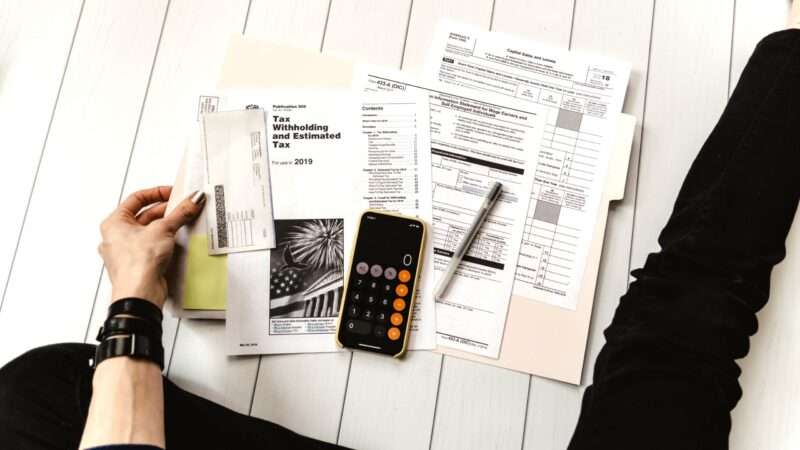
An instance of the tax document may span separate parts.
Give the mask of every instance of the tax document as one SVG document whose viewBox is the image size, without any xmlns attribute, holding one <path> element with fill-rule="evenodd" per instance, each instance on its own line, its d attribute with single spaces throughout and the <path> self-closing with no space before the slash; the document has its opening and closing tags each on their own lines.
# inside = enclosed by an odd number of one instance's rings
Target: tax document
<svg viewBox="0 0 800 450">
<path fill-rule="evenodd" d="M 361 130 L 367 138 L 367 151 L 360 153 L 358 166 L 361 173 L 362 208 L 388 211 L 419 218 L 430 228 L 432 221 L 431 190 L 430 120 L 428 96 L 422 93 L 361 94 L 360 117 Z M 409 345 L 409 349 L 432 349 L 436 347 L 435 320 L 435 307 L 433 299 L 433 247 L 431 243 L 431 233 L 427 233 L 421 275 L 416 292 Z"/>
<path fill-rule="evenodd" d="M 209 254 L 214 255 L 245 251 L 270 249 L 275 247 L 275 239 L 269 175 L 269 163 L 266 145 L 265 117 L 263 111 L 257 110 L 234 111 L 206 113 L 201 116 L 201 144 L 206 164 L 206 175 L 212 213 L 206 214 Z"/>
<path fill-rule="evenodd" d="M 436 82 L 490 95 L 500 103 L 505 97 L 544 107 L 544 134 L 535 149 L 535 174 L 514 286 L 515 295 L 569 309 L 575 310 L 599 207 L 605 185 L 611 147 L 617 118 L 622 109 L 630 72 L 630 65 L 610 59 L 586 56 L 541 45 L 534 42 L 449 21 L 441 21 L 437 30 L 424 72 L 426 82 Z"/>
<path fill-rule="evenodd" d="M 496 101 L 485 98 L 479 93 L 464 93 L 462 89 L 432 85 L 425 86 L 402 72 L 360 65 L 355 72 L 355 87 L 360 91 L 422 93 L 428 95 L 430 106 L 430 150 L 432 157 L 433 261 L 436 283 L 479 208 L 488 189 L 494 181 L 500 181 L 504 187 L 502 196 L 495 206 L 456 273 L 446 296 L 436 303 L 436 322 L 437 344 L 494 358 L 499 354 L 533 179 L 534 151 L 543 131 L 541 108 L 536 104 L 520 110 L 514 100 Z"/>
<path fill-rule="evenodd" d="M 248 89 L 225 91 L 220 97 L 220 110 L 261 109 L 266 115 L 266 144 L 270 155 L 276 247 L 271 251 L 228 254 L 228 280 L 226 324 L 226 346 L 229 354 L 263 354 L 338 351 L 334 337 L 343 293 L 345 260 L 351 253 L 357 226 L 359 198 L 357 156 L 367 146 L 359 125 L 359 105 L 352 95 L 327 91 Z"/>
</svg>

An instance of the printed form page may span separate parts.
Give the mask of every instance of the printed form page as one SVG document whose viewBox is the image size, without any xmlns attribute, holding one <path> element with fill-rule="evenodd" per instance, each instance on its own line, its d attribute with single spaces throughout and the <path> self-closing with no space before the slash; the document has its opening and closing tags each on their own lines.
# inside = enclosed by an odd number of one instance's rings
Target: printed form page
<svg viewBox="0 0 800 450">
<path fill-rule="evenodd" d="M 545 130 L 535 155 L 535 176 L 517 269 L 514 294 L 572 310 L 576 309 L 578 295 L 599 206 L 605 186 L 610 147 L 617 118 L 621 112 L 630 72 L 629 65 L 609 59 L 583 56 L 505 35 L 481 30 L 455 22 L 442 21 L 437 29 L 425 71 L 426 80 L 490 94 L 495 98 L 513 98 L 545 107 Z"/>
<path fill-rule="evenodd" d="M 407 94 L 359 94 L 362 98 L 360 114 L 362 132 L 367 136 L 367 151 L 360 154 L 362 208 L 388 211 L 419 218 L 429 227 L 432 223 L 431 190 L 431 155 L 427 150 L 430 146 L 430 118 L 428 96 L 421 93 Z M 435 320 L 435 311 L 433 295 L 433 250 L 431 232 L 427 232 L 421 276 L 416 290 L 409 345 L 409 349 L 432 349 L 436 347 Z"/>
<path fill-rule="evenodd" d="M 430 143 L 432 163 L 434 282 L 438 281 L 456 247 L 466 232 L 493 180 L 503 183 L 503 194 L 495 206 L 453 279 L 444 299 L 436 302 L 437 344 L 497 359 L 500 349 L 533 178 L 534 159 L 530 158 L 543 132 L 541 108 L 537 105 L 526 105 L 526 109 L 517 108 L 513 98 L 500 104 L 486 100 L 478 92 L 465 95 L 459 88 L 432 86 L 424 87 L 404 73 L 388 69 L 358 66 L 355 78 L 356 88 L 369 92 L 426 92 L 430 102 Z"/>
</svg>

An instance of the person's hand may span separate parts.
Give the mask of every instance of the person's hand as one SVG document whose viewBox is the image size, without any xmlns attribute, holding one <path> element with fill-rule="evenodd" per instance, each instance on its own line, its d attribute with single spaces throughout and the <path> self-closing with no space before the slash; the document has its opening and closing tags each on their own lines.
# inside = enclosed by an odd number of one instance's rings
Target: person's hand
<svg viewBox="0 0 800 450">
<path fill-rule="evenodd" d="M 167 285 L 164 274 L 173 251 L 175 234 L 180 227 L 193 221 L 200 213 L 205 203 L 205 195 L 200 190 L 185 199 L 168 215 L 164 216 L 172 187 L 164 186 L 135 192 L 123 201 L 115 211 L 103 221 L 100 228 L 102 240 L 98 250 L 104 261 L 112 286 L 112 302 L 127 297 L 135 297 L 148 300 L 162 307 L 167 295 Z"/>
</svg>

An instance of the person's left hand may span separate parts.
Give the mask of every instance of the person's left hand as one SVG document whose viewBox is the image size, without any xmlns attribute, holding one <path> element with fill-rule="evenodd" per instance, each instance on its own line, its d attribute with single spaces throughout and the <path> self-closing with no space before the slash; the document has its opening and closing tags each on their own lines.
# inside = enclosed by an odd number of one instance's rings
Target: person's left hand
<svg viewBox="0 0 800 450">
<path fill-rule="evenodd" d="M 97 248 L 104 261 L 112 286 L 112 302 L 126 297 L 136 297 L 150 301 L 162 308 L 167 296 L 167 285 L 164 274 L 173 251 L 175 234 L 180 227 L 193 221 L 200 213 L 205 203 L 205 196 L 200 190 L 185 199 L 168 215 L 164 216 L 172 187 L 162 186 L 132 193 L 101 225 L 102 242 Z"/>
</svg>

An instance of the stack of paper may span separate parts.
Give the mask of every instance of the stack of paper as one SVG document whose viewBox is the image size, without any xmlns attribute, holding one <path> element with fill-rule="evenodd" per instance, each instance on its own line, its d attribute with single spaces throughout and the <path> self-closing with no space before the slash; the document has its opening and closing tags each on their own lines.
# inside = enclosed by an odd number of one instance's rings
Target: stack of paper
<svg viewBox="0 0 800 450">
<path fill-rule="evenodd" d="M 182 240 L 189 253 L 183 268 L 184 290 L 177 296 L 181 311 L 218 309 L 227 300 L 226 335 L 229 354 L 337 351 L 333 337 L 342 293 L 344 268 L 353 242 L 354 220 L 364 208 L 382 209 L 420 217 L 432 230 L 419 291 L 410 348 L 431 349 L 440 346 L 492 359 L 500 357 L 511 297 L 575 311 L 605 195 L 611 151 L 630 71 L 627 65 L 601 58 L 588 57 L 445 21 L 437 31 L 422 79 L 395 70 L 355 64 L 335 58 L 240 40 L 233 44 L 222 71 L 219 95 L 201 97 L 200 107 L 222 112 L 200 114 L 204 132 L 199 141 L 190 144 L 187 161 L 183 176 L 196 184 L 196 173 L 205 163 L 206 184 L 224 187 L 225 200 L 236 213 L 221 214 L 215 202 L 206 207 L 207 233 L 191 229 Z M 492 182 L 501 181 L 503 193 L 458 270 L 445 298 L 434 303 L 432 291 Z M 249 149 L 248 158 L 227 156 L 225 167 L 243 166 L 234 173 L 211 169 L 224 166 L 216 160 L 236 146 Z M 264 175 L 270 180 L 259 203 L 246 187 L 261 182 Z M 272 61 L 269 71 L 242 70 Z M 221 245 L 225 232 L 230 236 L 228 246 Z M 232 138 L 242 135 L 252 136 L 247 142 Z M 243 206 L 258 205 L 251 215 Z"/>
</svg>

